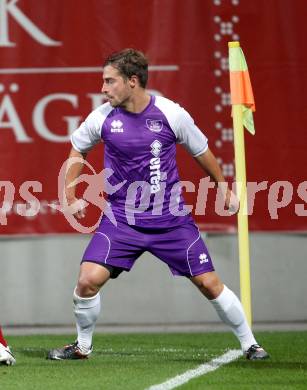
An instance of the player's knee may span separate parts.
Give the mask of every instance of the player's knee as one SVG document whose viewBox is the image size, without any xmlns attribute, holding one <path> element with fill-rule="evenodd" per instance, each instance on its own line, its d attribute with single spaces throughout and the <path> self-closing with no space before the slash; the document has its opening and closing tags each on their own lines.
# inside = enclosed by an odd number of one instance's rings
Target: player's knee
<svg viewBox="0 0 307 390">
<path fill-rule="evenodd" d="M 223 289 L 223 285 L 218 276 L 214 273 L 205 273 L 207 274 L 200 275 L 193 278 L 192 277 L 192 281 L 199 289 L 208 299 L 214 299 L 218 297 L 222 291 Z"/>
<path fill-rule="evenodd" d="M 76 291 L 77 295 L 81 297 L 90 297 L 95 295 L 99 292 L 100 286 L 97 286 L 89 277 L 83 276 L 81 277 L 80 277 L 77 284 Z"/>
<path fill-rule="evenodd" d="M 76 294 L 81 297 L 91 297 L 97 294 L 102 286 L 107 282 L 110 277 L 110 271 L 106 268 L 96 264 L 90 262 L 86 262 L 81 264 L 80 272 L 76 289 Z"/>
</svg>

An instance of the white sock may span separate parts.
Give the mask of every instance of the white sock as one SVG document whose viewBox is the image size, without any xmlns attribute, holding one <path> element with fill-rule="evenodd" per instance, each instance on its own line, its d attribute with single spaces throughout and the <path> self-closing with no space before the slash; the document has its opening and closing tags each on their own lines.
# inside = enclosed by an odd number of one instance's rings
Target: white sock
<svg viewBox="0 0 307 390">
<path fill-rule="evenodd" d="M 74 307 L 74 311 L 76 319 L 76 324 L 78 335 L 78 345 L 83 353 L 87 353 L 90 349 L 92 344 L 92 338 L 95 326 L 96 321 L 100 312 L 100 293 L 98 292 L 95 296 L 88 298 L 78 297 L 75 290 L 73 296 Z"/>
<path fill-rule="evenodd" d="M 257 343 L 249 326 L 246 319 L 241 302 L 239 300 L 235 294 L 228 288 L 224 284 L 224 288 L 220 295 L 216 299 L 210 300 L 210 301 L 216 309 L 217 313 L 221 319 L 224 323 L 230 326 L 233 332 L 239 340 L 241 345 L 242 350 L 245 351 L 252 345 Z"/>
</svg>

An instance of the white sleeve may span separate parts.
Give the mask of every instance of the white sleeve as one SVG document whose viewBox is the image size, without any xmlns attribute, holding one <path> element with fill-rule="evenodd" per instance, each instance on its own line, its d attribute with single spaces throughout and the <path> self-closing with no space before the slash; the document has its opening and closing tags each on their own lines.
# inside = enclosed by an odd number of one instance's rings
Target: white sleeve
<svg viewBox="0 0 307 390">
<path fill-rule="evenodd" d="M 72 133 L 71 138 L 71 142 L 75 150 L 79 151 L 81 153 L 85 153 L 91 150 L 97 143 L 102 142 L 101 131 L 103 123 L 108 115 L 112 111 L 112 107 L 107 103 L 106 103 L 90 113 L 83 123 Z"/>
<path fill-rule="evenodd" d="M 178 104 L 170 100 L 160 96 L 156 96 L 156 105 L 163 113 L 167 119 L 171 128 L 174 133 L 176 137 L 177 143 L 181 144 L 195 157 L 200 155 L 205 152 L 208 148 L 208 139 L 202 132 L 195 124 L 194 121 L 187 111 L 186 111 Z"/>
<path fill-rule="evenodd" d="M 206 136 L 202 132 L 195 124 L 194 121 L 187 111 L 186 112 L 181 106 L 178 118 L 177 126 L 175 126 L 174 131 L 176 135 L 178 144 L 183 144 L 188 151 L 195 157 L 196 157 L 204 153 L 208 148 L 208 140 Z"/>
</svg>

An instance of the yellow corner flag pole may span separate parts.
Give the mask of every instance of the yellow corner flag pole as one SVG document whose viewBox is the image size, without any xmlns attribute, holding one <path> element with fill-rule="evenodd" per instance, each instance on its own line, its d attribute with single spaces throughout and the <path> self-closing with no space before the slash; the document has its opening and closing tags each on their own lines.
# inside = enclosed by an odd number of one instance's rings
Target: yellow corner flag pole
<svg viewBox="0 0 307 390">
<path fill-rule="evenodd" d="M 231 93 L 232 112 L 234 135 L 235 159 L 235 164 L 237 191 L 240 201 L 240 208 L 237 216 L 238 220 L 238 237 L 239 251 L 240 273 L 240 279 L 241 301 L 250 327 L 252 323 L 251 296 L 250 269 L 248 224 L 247 207 L 246 176 L 244 133 L 243 127 L 245 127 L 253 134 L 255 134 L 252 111 L 256 110 L 246 62 L 239 42 L 228 42 L 229 52 L 230 87 Z"/>
</svg>

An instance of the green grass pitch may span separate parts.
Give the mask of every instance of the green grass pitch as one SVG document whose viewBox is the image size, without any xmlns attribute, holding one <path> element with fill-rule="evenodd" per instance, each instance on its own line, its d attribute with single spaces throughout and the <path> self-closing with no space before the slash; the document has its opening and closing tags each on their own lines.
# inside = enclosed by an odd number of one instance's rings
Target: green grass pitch
<svg viewBox="0 0 307 390">
<path fill-rule="evenodd" d="M 123 389 L 128 390 L 143 390 L 154 384 L 159 384 L 190 369 L 194 368 L 224 353 L 229 349 L 238 349 L 238 344 L 231 333 L 201 333 L 151 334 L 96 334 L 94 338 L 94 352 L 89 360 L 77 361 L 49 361 L 45 359 L 48 349 L 61 346 L 73 340 L 73 336 L 62 335 L 24 336 L 12 336 L 8 338 L 17 359 L 17 364 L 13 367 L 0 366 L 0 390 L 68 389 L 109 390 Z M 257 338 L 266 348 L 271 356 L 270 360 L 255 362 L 246 361 L 243 357 L 210 373 L 191 380 L 178 388 L 183 390 L 198 389 L 277 389 L 307 389 L 307 332 L 258 332 Z"/>
</svg>

